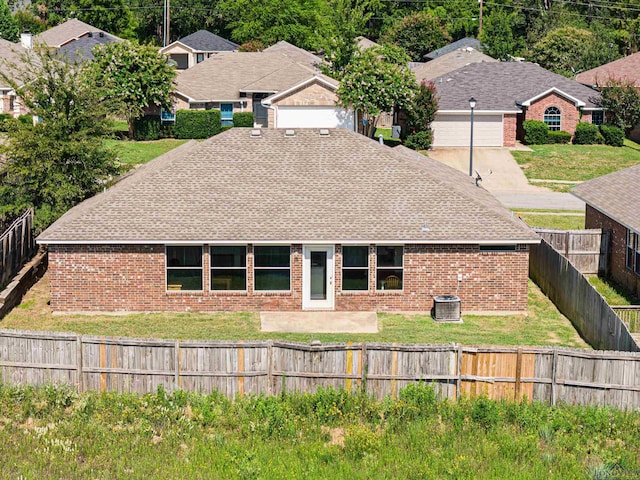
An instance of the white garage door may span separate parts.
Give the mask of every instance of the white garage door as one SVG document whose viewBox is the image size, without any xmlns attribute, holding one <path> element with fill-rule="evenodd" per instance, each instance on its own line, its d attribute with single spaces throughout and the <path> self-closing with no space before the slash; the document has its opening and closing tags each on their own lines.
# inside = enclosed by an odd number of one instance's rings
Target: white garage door
<svg viewBox="0 0 640 480">
<path fill-rule="evenodd" d="M 434 147 L 453 146 L 469 146 L 470 142 L 470 114 L 439 114 L 432 123 L 432 127 L 434 134 Z M 474 137 L 473 135 L 474 146 L 503 146 L 503 114 L 489 115 L 474 114 Z"/>
<path fill-rule="evenodd" d="M 346 128 L 352 130 L 354 129 L 353 113 L 340 108 L 327 106 L 279 106 L 277 112 L 276 128 Z"/>
</svg>

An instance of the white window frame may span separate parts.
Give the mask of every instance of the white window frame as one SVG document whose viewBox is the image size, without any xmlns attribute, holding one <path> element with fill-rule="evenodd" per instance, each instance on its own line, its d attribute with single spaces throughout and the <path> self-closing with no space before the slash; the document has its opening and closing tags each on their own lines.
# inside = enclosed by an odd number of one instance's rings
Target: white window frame
<svg viewBox="0 0 640 480">
<path fill-rule="evenodd" d="M 370 245 L 342 245 L 341 250 L 341 292 L 354 292 L 358 293 L 363 292 L 368 292 L 370 289 L 371 272 L 370 249 Z M 344 288 L 344 270 L 363 270 L 366 268 L 367 274 L 367 288 L 362 290 L 349 290 Z M 345 257 L 344 252 L 345 246 L 346 248 L 353 247 L 365 247 L 367 251 L 367 267 L 345 267 L 344 260 Z"/>
<path fill-rule="evenodd" d="M 247 260 L 248 252 L 248 244 L 209 244 L 209 268 L 210 272 L 209 279 L 209 291 L 214 292 L 222 292 L 226 293 L 231 292 L 248 292 L 248 264 Z M 211 253 L 211 249 L 217 247 L 245 247 L 245 267 L 213 267 L 213 257 Z M 212 282 L 213 278 L 212 271 L 215 270 L 245 270 L 245 290 L 236 290 L 228 289 L 229 290 L 212 289 Z"/>
<path fill-rule="evenodd" d="M 199 245 L 180 244 L 174 245 L 165 245 L 165 270 L 164 268 L 165 276 L 165 292 L 186 292 L 190 293 L 197 292 L 204 292 L 205 287 L 204 276 L 204 263 L 203 259 L 204 251 L 204 245 L 200 245 L 201 251 L 201 267 L 177 267 L 168 265 L 168 251 L 167 251 L 169 247 L 194 247 Z M 177 270 L 191 270 L 200 269 L 202 277 L 202 290 L 168 290 L 168 269 Z"/>
<path fill-rule="evenodd" d="M 293 252 L 292 245 L 288 244 L 254 244 L 252 248 L 252 257 L 253 279 L 253 292 L 266 293 L 291 293 L 292 289 L 292 254 Z M 289 247 L 289 267 L 256 267 L 256 247 Z M 289 290 L 260 290 L 256 289 L 256 270 L 289 270 Z"/>
<path fill-rule="evenodd" d="M 405 245 L 395 244 L 375 244 L 375 292 L 403 292 L 405 284 L 404 266 L 405 252 Z M 378 247 L 402 247 L 402 265 L 399 267 L 378 267 Z M 389 270 L 393 269 L 402 269 L 402 289 L 393 289 L 389 290 L 383 289 L 378 289 L 378 270 Z"/>
<path fill-rule="evenodd" d="M 549 131 L 558 131 L 562 130 L 562 111 L 557 107 L 552 105 L 546 108 L 543 114 L 543 122 L 548 125 Z M 558 125 L 551 125 L 547 122 L 547 118 L 548 114 L 549 116 L 553 115 L 558 117 Z M 555 109 L 558 113 L 546 113 L 551 109 Z"/>
</svg>

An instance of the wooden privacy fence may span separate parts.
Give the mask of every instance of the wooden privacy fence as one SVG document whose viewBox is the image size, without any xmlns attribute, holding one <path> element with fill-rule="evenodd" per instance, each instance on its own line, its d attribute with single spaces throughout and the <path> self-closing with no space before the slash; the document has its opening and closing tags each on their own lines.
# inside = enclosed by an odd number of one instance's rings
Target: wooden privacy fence
<svg viewBox="0 0 640 480">
<path fill-rule="evenodd" d="M 29 209 L 14 221 L 0 236 L 0 290 L 6 286 L 10 280 L 33 255 L 36 250 L 35 239 L 33 233 L 33 210 Z"/>
<path fill-rule="evenodd" d="M 538 228 L 533 229 L 552 247 L 564 256 L 583 274 L 606 274 L 608 271 L 608 253 L 610 232 L 599 229 L 579 230 L 558 230 Z"/>
<path fill-rule="evenodd" d="M 631 333 L 640 333 L 640 305 L 627 305 L 623 306 L 613 306 L 611 307 L 618 316 L 625 324 Z"/>
<path fill-rule="evenodd" d="M 640 354 L 543 347 L 467 347 L 454 344 L 438 345 L 405 345 L 370 343 L 313 345 L 275 341 L 254 341 L 238 342 L 154 340 L 81 336 L 73 334 L 0 330 L 0 375 L 4 383 L 15 385 L 72 384 L 79 390 L 134 392 L 139 393 L 153 392 L 161 385 L 168 391 L 179 389 L 205 392 L 218 391 L 232 398 L 245 394 L 277 395 L 282 392 L 313 392 L 319 387 L 343 388 L 349 391 L 363 390 L 374 398 L 397 397 L 401 389 L 411 382 L 433 382 L 440 396 L 455 399 L 463 395 L 473 396 L 483 394 L 495 399 L 527 399 L 558 403 L 611 405 L 620 408 L 640 408 Z"/>
<path fill-rule="evenodd" d="M 585 340 L 595 348 L 605 350 L 629 351 L 638 352 L 640 348 L 624 323 L 616 314 L 606 301 L 580 272 L 574 267 L 572 263 L 549 245 L 546 241 L 542 240 L 540 244 L 531 246 L 529 272 L 531 278 L 571 322 Z"/>
</svg>

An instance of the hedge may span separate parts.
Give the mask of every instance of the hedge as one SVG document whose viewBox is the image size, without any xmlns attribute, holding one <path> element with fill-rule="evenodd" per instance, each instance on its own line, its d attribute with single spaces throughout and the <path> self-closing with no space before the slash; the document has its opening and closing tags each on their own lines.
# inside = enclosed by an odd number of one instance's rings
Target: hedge
<svg viewBox="0 0 640 480">
<path fill-rule="evenodd" d="M 412 133 L 408 135 L 405 141 L 405 147 L 415 150 L 426 150 L 430 148 L 433 142 L 433 133 L 431 129 L 428 130 Z"/>
<path fill-rule="evenodd" d="M 523 123 L 523 127 L 525 134 L 524 139 L 524 143 L 528 145 L 532 145 L 546 144 L 548 139 L 549 130 L 547 124 L 542 121 L 534 120 L 525 120 Z"/>
<path fill-rule="evenodd" d="M 4 132 L 8 131 L 10 125 L 13 119 L 12 115 L 7 113 L 0 113 L 0 132 Z"/>
<path fill-rule="evenodd" d="M 254 127 L 254 117 L 253 112 L 235 112 L 233 115 L 233 127 Z"/>
<path fill-rule="evenodd" d="M 17 117 L 18 121 L 25 125 L 30 125 L 32 126 L 34 121 L 32 115 L 26 115 L 22 114 L 24 115 L 20 115 Z"/>
<path fill-rule="evenodd" d="M 590 123 L 579 122 L 576 127 L 573 142 L 575 144 L 588 145 L 601 143 L 602 138 L 599 133 L 598 126 Z"/>
<path fill-rule="evenodd" d="M 204 139 L 220 133 L 221 129 L 221 112 L 218 110 L 178 110 L 176 114 L 174 131 L 176 138 L 183 139 Z"/>
<path fill-rule="evenodd" d="M 160 137 L 160 127 L 161 125 L 160 116 L 156 115 L 145 115 L 145 116 L 135 119 L 134 124 L 134 136 L 135 140 L 158 140 Z"/>
<path fill-rule="evenodd" d="M 625 133 L 623 130 L 616 126 L 604 124 L 600 126 L 600 132 L 604 140 L 604 144 L 617 147 L 621 147 L 624 145 Z"/>
<path fill-rule="evenodd" d="M 547 141 L 548 144 L 568 144 L 571 140 L 572 135 L 568 132 L 559 130 L 561 131 L 549 131 Z"/>
</svg>

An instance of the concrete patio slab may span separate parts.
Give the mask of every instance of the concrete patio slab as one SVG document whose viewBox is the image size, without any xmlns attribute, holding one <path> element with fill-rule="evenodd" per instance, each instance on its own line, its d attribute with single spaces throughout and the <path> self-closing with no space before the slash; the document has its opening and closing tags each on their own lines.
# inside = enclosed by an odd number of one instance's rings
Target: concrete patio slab
<svg viewBox="0 0 640 480">
<path fill-rule="evenodd" d="M 267 332 L 325 333 L 378 333 L 378 322 L 376 312 L 362 312 L 308 311 L 306 312 L 260 312 L 261 330 Z"/>
</svg>

